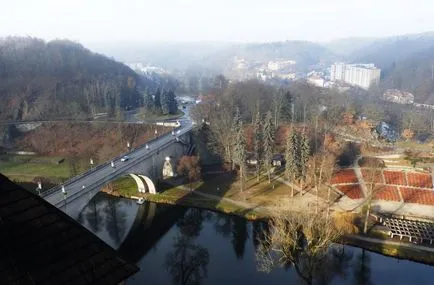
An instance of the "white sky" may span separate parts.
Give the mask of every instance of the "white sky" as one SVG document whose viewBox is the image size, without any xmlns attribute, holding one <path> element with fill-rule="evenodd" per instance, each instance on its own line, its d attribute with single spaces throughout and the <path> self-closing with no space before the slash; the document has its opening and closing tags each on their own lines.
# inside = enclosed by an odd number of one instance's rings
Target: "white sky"
<svg viewBox="0 0 434 285">
<path fill-rule="evenodd" d="M 0 0 L 0 36 L 15 35 L 28 35 L 46 39 L 67 38 L 85 43 L 125 41 L 130 42 L 167 41 L 234 41 L 238 42 L 294 40 L 326 41 L 342 37 L 369 36 L 384 36 L 423 32 L 434 30 L 434 0 L 271 0 L 135 0 Z"/>
</svg>

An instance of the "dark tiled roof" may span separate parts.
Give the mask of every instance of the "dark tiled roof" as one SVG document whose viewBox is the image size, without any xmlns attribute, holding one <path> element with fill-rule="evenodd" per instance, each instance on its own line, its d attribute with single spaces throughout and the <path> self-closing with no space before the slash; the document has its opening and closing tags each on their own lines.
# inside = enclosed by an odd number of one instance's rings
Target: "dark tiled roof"
<svg viewBox="0 0 434 285">
<path fill-rule="evenodd" d="M 41 198 L 23 189 L 0 174 L 0 284 L 50 284 L 57 285 L 72 284 L 76 285 L 97 284 L 106 285 L 117 284 L 138 271 L 137 267 L 124 261 L 118 257 L 115 251 L 74 220 Z"/>
</svg>

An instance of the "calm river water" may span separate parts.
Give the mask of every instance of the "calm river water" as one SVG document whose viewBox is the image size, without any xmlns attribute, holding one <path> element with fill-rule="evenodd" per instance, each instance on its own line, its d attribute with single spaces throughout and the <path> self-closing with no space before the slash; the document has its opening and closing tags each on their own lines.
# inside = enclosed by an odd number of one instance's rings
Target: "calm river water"
<svg viewBox="0 0 434 285">
<path fill-rule="evenodd" d="M 256 251 L 258 244 L 258 240 L 264 228 L 263 224 L 256 222 L 249 222 L 240 218 L 205 210 L 161 205 L 149 203 L 139 206 L 134 201 L 109 197 L 100 192 L 83 211 L 80 217 L 82 223 L 110 245 L 116 248 L 124 258 L 135 263 L 140 267 L 140 271 L 126 281 L 126 284 L 219 284 L 250 284 L 304 284 L 292 266 L 277 268 L 269 273 L 257 271 Z M 337 246 L 331 261 L 324 265 L 324 272 L 315 272 L 315 284 L 413 284 L 417 285 L 434 284 L 434 267 L 414 262 L 384 256 L 348 246 Z"/>
</svg>

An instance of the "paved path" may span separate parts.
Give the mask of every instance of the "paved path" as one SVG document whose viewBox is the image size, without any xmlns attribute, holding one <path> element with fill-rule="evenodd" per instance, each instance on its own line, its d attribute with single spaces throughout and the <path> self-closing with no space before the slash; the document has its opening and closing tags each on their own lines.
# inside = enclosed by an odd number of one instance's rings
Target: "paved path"
<svg viewBox="0 0 434 285">
<path fill-rule="evenodd" d="M 229 198 L 223 197 L 217 195 L 205 193 L 198 190 L 191 190 L 187 187 L 184 185 L 177 185 L 173 183 L 172 186 L 190 193 L 194 193 L 200 196 L 210 199 L 218 201 L 224 201 L 245 209 L 249 209 L 266 214 L 270 213 L 270 208 L 266 207 L 258 206 L 245 202 L 234 200 Z"/>
</svg>

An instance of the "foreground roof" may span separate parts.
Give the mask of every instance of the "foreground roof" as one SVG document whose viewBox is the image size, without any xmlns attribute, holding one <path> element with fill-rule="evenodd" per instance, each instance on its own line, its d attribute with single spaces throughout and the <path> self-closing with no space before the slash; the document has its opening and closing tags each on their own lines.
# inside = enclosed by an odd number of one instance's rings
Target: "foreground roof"
<svg viewBox="0 0 434 285">
<path fill-rule="evenodd" d="M 38 196 L 27 191 L 9 180 L 4 176 L 0 174 L 0 284 L 72 284 L 76 285 L 97 284 L 106 285 L 117 284 L 138 271 L 137 267 L 124 261 L 118 257 L 115 251 L 74 220 Z"/>
</svg>

